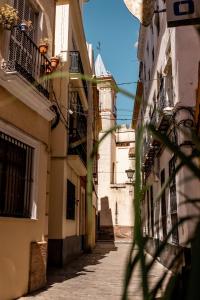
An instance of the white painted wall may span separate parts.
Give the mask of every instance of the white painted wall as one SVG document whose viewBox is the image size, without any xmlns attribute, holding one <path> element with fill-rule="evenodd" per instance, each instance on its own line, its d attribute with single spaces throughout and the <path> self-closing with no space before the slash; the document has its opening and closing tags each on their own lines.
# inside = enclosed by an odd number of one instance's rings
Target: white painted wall
<svg viewBox="0 0 200 300">
<path fill-rule="evenodd" d="M 190 107 L 195 107 L 196 101 L 196 93 L 198 78 L 198 66 L 200 59 L 200 39 L 194 26 L 187 26 L 167 29 L 166 24 L 166 13 L 159 14 L 160 20 L 160 35 L 157 34 L 155 23 L 155 14 L 153 20 L 152 25 L 145 29 L 141 27 L 139 39 L 138 56 L 145 66 L 146 76 L 143 69 L 141 75 L 141 80 L 143 80 L 144 90 L 143 102 L 140 108 L 138 126 L 143 123 L 149 122 L 150 118 L 150 112 L 152 112 L 154 93 L 157 98 L 158 89 L 158 79 L 157 74 L 158 72 L 166 76 L 169 62 L 171 61 L 172 69 L 172 81 L 173 85 L 172 96 L 175 108 L 184 105 Z M 191 173 L 184 167 L 177 176 L 176 180 L 177 186 L 177 192 L 178 214 L 180 218 L 194 212 L 192 208 L 181 204 L 184 200 L 183 194 L 187 195 L 191 198 L 199 197 L 200 191 L 199 180 L 193 179 L 180 185 Z M 167 149 L 163 149 L 160 158 L 160 171 L 165 167 L 165 177 L 168 178 L 169 172 L 169 161 L 173 155 Z M 194 226 L 190 222 L 179 227 L 179 234 L 180 244 L 184 245 L 186 239 L 193 230 Z M 154 173 L 155 163 L 147 182 L 148 185 L 153 185 L 154 193 L 154 201 L 160 189 L 160 182 L 159 177 L 155 178 Z M 169 189 L 166 190 L 167 214 L 167 227 L 169 232 L 171 226 Z M 180 111 L 176 116 L 177 122 L 189 116 L 185 111 Z M 178 141 L 180 145 L 187 138 L 186 135 L 178 133 Z M 159 238 L 162 239 L 161 210 L 159 216 Z M 144 213 L 147 218 L 147 204 L 144 208 Z M 162 9 L 163 2 L 159 0 L 159 8 Z M 184 151 L 191 151 L 191 147 L 186 147 Z M 144 231 L 147 229 L 147 222 L 145 222 Z M 152 55 L 152 50 L 154 47 L 154 61 Z M 148 72 L 150 69 L 150 78 L 148 78 Z M 155 207 L 161 203 L 154 203 Z M 158 237 L 155 233 L 153 237 Z M 147 108 L 145 109 L 146 104 Z"/>
<path fill-rule="evenodd" d="M 115 133 L 115 135 L 109 135 L 100 145 L 99 152 L 100 158 L 98 162 L 98 187 L 99 207 L 100 212 L 103 208 L 101 206 L 101 199 L 107 197 L 109 206 L 109 209 L 106 214 L 102 217 L 100 221 L 100 225 L 108 226 L 111 225 L 129 226 L 133 226 L 134 219 L 133 212 L 133 205 L 134 189 L 132 185 L 130 185 L 125 170 L 131 168 L 135 169 L 135 162 L 133 158 L 129 158 L 129 149 L 135 146 L 135 134 L 133 130 L 124 126 L 120 130 Z M 128 143 L 128 146 L 119 146 L 111 142 L 116 140 L 119 143 Z M 115 163 L 114 182 L 112 182 L 112 165 L 113 161 Z M 107 126 L 109 121 L 107 119 L 106 126 Z M 110 220 L 110 213 L 112 217 Z"/>
<path fill-rule="evenodd" d="M 69 4 L 62 4 L 60 5 L 56 5 L 56 12 L 55 31 L 55 55 L 63 54 L 62 55 L 62 60 L 63 62 L 67 61 L 67 55 L 69 39 Z"/>
</svg>

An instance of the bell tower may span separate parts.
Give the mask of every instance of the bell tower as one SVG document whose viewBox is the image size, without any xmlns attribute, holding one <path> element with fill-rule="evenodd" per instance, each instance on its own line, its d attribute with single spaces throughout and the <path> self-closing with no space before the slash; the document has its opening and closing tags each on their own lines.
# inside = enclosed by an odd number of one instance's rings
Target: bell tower
<svg viewBox="0 0 200 300">
<path fill-rule="evenodd" d="M 104 232 L 105 238 L 112 238 L 113 232 L 113 218 L 112 213 L 115 209 L 114 204 L 111 200 L 111 190 L 110 188 L 111 184 L 115 183 L 116 150 L 116 139 L 115 132 L 112 132 L 102 141 L 99 147 L 98 174 L 98 208 L 100 219 L 100 232 Z M 117 88 L 116 83 L 112 75 L 107 71 L 101 58 L 100 53 L 97 57 L 95 64 L 95 70 L 97 81 L 97 88 L 99 92 L 100 117 L 101 119 L 102 129 L 99 135 L 99 139 L 109 130 L 116 125 L 116 94 Z"/>
</svg>

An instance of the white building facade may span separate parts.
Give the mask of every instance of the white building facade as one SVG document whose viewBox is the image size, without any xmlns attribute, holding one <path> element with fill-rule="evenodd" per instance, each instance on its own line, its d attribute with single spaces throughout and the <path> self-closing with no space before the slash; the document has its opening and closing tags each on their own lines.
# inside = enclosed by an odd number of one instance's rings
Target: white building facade
<svg viewBox="0 0 200 300">
<path fill-rule="evenodd" d="M 143 86 L 143 91 L 141 105 L 135 103 L 134 122 L 137 128 L 145 124 L 149 124 L 153 125 L 156 131 L 167 137 L 170 141 L 175 143 L 185 154 L 189 155 L 193 153 L 193 145 L 191 137 L 189 133 L 194 124 L 194 110 L 196 103 L 196 91 L 198 84 L 198 66 L 200 58 L 200 39 L 194 26 L 190 26 L 171 28 L 167 27 L 166 12 L 154 14 L 151 24 L 147 27 L 140 26 L 138 53 L 138 57 L 140 61 L 140 70 L 139 79 Z M 143 164 L 144 184 L 149 187 L 142 205 L 142 209 L 144 220 L 143 234 L 148 238 L 148 248 L 150 252 L 154 252 L 158 244 L 164 240 L 174 225 L 182 218 L 196 213 L 192 204 L 183 204 L 186 199 L 198 198 L 200 194 L 200 188 L 199 181 L 192 176 L 192 180 L 186 180 L 191 174 L 189 170 L 184 165 L 174 178 L 175 167 L 179 164 L 179 161 L 173 152 L 160 142 L 148 131 L 144 134 L 143 151 L 143 155 L 142 160 Z M 190 246 L 187 242 L 193 233 L 195 225 L 194 221 L 181 224 L 178 228 L 173 231 L 168 241 L 168 245 L 162 255 L 161 262 L 169 267 L 178 249 L 183 249 L 182 263 L 181 266 L 184 266 L 190 256 Z M 160 199 L 156 200 L 158 193 L 169 178 L 173 178 Z M 155 8 L 161 10 L 165 8 L 165 1 L 157 1 Z"/>
<path fill-rule="evenodd" d="M 134 168 L 134 143 L 135 139 L 134 130 L 128 128 L 124 125 L 120 129 L 114 130 L 101 142 L 99 148 L 98 171 L 98 197 L 99 201 L 98 205 L 99 217 L 98 238 L 103 239 L 130 238 L 132 234 L 133 228 L 133 185 L 128 179 L 125 171 Z M 102 126 L 102 129 L 99 135 L 99 141 L 106 133 L 106 132 L 116 126 L 116 84 L 111 74 L 107 72 L 100 55 L 96 59 L 95 69 L 98 82 L 97 87 L 99 91 L 100 114 Z"/>
<path fill-rule="evenodd" d="M 51 182 L 49 212 L 49 230 L 48 253 L 48 261 L 50 265 L 62 266 L 81 253 L 87 248 L 93 247 L 95 243 L 96 203 L 95 198 L 89 209 L 86 201 L 87 169 L 87 160 L 90 154 L 93 144 L 93 90 L 91 82 L 87 81 L 84 77 L 88 77 L 92 78 L 93 70 L 92 47 L 86 43 L 82 14 L 84 1 L 56 1 L 55 29 L 55 54 L 61 56 L 61 62 L 58 75 L 54 82 L 54 102 L 61 115 L 60 121 L 58 125 L 52 132 L 51 155 Z M 92 219 L 92 223 L 89 229 L 88 222 L 88 218 Z M 88 211 L 92 211 L 92 216 L 88 216 Z"/>
</svg>

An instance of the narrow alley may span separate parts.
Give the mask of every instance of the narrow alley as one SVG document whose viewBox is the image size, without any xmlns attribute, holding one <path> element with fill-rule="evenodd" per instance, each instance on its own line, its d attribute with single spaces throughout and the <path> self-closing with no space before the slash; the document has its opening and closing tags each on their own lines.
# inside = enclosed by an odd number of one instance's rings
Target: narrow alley
<svg viewBox="0 0 200 300">
<path fill-rule="evenodd" d="M 200 276 L 200 68 L 200 0 L 0 0 L 0 300 L 200 300 L 199 280 Z"/>
<path fill-rule="evenodd" d="M 20 298 L 20 300 L 45 300 L 49 299 L 60 300 L 78 300 L 82 299 L 87 300 L 101 299 L 108 300 L 116 300 L 121 299 L 123 284 L 124 268 L 127 254 L 129 250 L 130 244 L 126 243 L 114 243 L 99 242 L 91 254 L 85 254 L 77 259 L 75 260 L 64 269 L 51 270 L 48 280 L 47 288 L 41 291 L 39 291 L 29 296 Z M 132 281 L 129 292 L 130 299 L 138 300 L 142 299 L 142 290 L 138 286 L 141 281 L 141 276 L 138 266 L 133 273 Z M 150 285 L 154 285 L 161 276 L 162 273 L 166 270 L 160 263 L 156 262 L 155 266 L 148 276 Z M 160 291 L 157 299 L 160 298 L 162 291 Z"/>
</svg>

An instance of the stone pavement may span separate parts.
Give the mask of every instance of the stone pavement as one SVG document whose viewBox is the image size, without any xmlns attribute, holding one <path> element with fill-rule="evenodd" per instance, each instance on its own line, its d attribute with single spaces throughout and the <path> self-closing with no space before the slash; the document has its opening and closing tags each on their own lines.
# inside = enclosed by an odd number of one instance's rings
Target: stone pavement
<svg viewBox="0 0 200 300">
<path fill-rule="evenodd" d="M 110 243 L 98 243 L 92 254 L 84 254 L 63 269 L 55 270 L 51 270 L 48 277 L 48 284 L 46 289 L 29 296 L 19 298 L 22 300 L 75 300 L 117 300 L 121 299 L 123 284 L 124 268 L 128 251 L 131 244 L 123 243 L 116 243 L 115 245 Z M 142 300 L 142 292 L 140 287 L 138 287 L 141 279 L 141 275 L 138 265 L 132 277 L 132 281 L 129 290 L 129 299 Z M 154 285 L 161 275 L 166 269 L 160 264 L 157 261 L 154 267 L 149 274 L 149 284 Z M 161 290 L 158 296 L 161 296 L 162 292 Z M 150 256 L 146 256 L 150 259 Z M 169 279 L 170 274 L 168 274 Z"/>
</svg>

